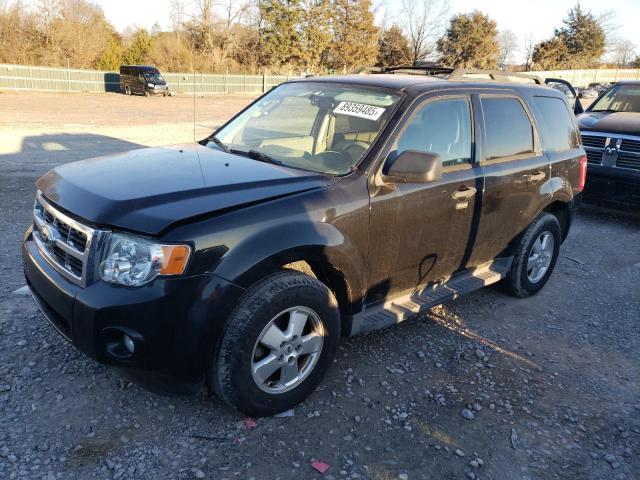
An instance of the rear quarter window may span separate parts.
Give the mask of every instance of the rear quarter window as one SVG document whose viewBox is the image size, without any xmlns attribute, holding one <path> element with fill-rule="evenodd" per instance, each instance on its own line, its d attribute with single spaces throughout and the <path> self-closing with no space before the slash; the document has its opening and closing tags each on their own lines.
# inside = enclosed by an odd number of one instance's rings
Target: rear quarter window
<svg viewBox="0 0 640 480">
<path fill-rule="evenodd" d="M 485 159 L 490 160 L 534 152 L 533 126 L 521 102 L 515 97 L 482 96 L 481 100 L 485 129 L 486 142 L 485 149 Z"/>
<path fill-rule="evenodd" d="M 545 149 L 547 150 L 560 152 L 574 149 L 579 147 L 579 134 L 576 124 L 573 120 L 567 106 L 566 102 L 562 99 L 554 97 L 536 96 L 534 100 L 542 118 L 538 119 L 542 135 L 542 142 Z"/>
</svg>

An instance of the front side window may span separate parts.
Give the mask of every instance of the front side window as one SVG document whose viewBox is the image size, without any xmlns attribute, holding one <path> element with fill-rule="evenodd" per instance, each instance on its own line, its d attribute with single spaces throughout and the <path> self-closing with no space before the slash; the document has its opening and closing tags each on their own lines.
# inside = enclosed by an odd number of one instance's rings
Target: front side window
<svg viewBox="0 0 640 480">
<path fill-rule="evenodd" d="M 542 138 L 545 149 L 560 152 L 570 150 L 579 147 L 579 134 L 577 128 L 565 103 L 562 99 L 554 97 L 535 96 L 535 100 L 536 104 L 541 113 L 542 117 L 538 119 L 541 128 Z"/>
<path fill-rule="evenodd" d="M 389 91 L 360 86 L 344 85 L 316 82 L 299 82 L 281 85 L 252 105 L 218 131 L 208 146 L 215 148 L 224 148 L 233 153 L 272 161 L 286 166 L 330 174 L 345 174 L 350 172 L 363 157 L 386 124 L 401 95 Z"/>
<path fill-rule="evenodd" d="M 485 158 L 489 160 L 534 152 L 533 127 L 525 110 L 519 100 L 513 97 L 481 97 L 486 139 L 485 152 Z"/>
<path fill-rule="evenodd" d="M 440 155 L 444 167 L 471 163 L 472 158 L 471 149 L 472 145 L 471 114 L 468 98 L 452 98 L 429 102 L 414 113 L 406 128 L 395 143 L 391 155 L 396 156 L 407 150 L 416 150 Z"/>
<path fill-rule="evenodd" d="M 588 111 L 595 112 L 640 112 L 640 85 L 629 85 L 621 84 L 613 87 L 601 98 L 589 107 Z"/>
</svg>

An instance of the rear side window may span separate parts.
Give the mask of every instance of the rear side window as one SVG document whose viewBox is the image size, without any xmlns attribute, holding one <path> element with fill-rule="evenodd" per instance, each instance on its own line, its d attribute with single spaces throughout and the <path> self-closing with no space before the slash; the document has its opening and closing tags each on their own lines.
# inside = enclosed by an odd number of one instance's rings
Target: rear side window
<svg viewBox="0 0 640 480">
<path fill-rule="evenodd" d="M 533 136 L 533 127 L 525 110 L 520 101 L 513 97 L 481 97 L 481 101 L 485 126 L 486 143 L 485 148 L 485 158 L 488 160 L 534 152 Z"/>
<path fill-rule="evenodd" d="M 552 97 L 536 96 L 535 101 L 539 111 L 541 112 L 542 118 L 538 119 L 542 132 L 544 147 L 548 150 L 560 152 L 570 150 L 579 147 L 579 142 L 578 131 L 565 102 L 563 99 Z"/>
</svg>

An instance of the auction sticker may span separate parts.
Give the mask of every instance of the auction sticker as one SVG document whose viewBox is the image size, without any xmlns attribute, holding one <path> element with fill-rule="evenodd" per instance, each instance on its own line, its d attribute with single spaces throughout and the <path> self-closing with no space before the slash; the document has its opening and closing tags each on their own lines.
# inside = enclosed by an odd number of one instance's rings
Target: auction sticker
<svg viewBox="0 0 640 480">
<path fill-rule="evenodd" d="M 374 121 L 378 120 L 385 111 L 384 108 L 358 103 L 346 102 L 342 101 L 334 110 L 333 113 L 354 116 Z"/>
</svg>

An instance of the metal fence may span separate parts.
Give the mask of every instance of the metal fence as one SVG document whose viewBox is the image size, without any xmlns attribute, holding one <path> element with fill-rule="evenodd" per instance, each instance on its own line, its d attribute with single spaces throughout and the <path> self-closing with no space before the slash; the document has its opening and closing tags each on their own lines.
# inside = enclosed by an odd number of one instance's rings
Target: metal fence
<svg viewBox="0 0 640 480">
<path fill-rule="evenodd" d="M 585 87 L 592 83 L 601 83 L 614 82 L 622 80 L 640 80 L 640 69 L 594 69 L 590 70 L 570 70 L 548 71 L 539 71 L 531 72 L 543 78 L 548 78 L 550 77 L 563 79 L 568 81 L 573 85 L 579 87 Z"/>
<path fill-rule="evenodd" d="M 33 90 L 59 92 L 119 92 L 119 72 L 46 67 L 0 64 L 0 90 Z M 255 94 L 264 92 L 277 85 L 295 77 L 266 75 L 241 75 L 186 73 L 162 73 L 168 83 L 171 91 L 178 93 L 194 93 L 200 94 L 215 93 L 240 93 Z"/>
<path fill-rule="evenodd" d="M 0 64 L 0 90 L 34 90 L 60 92 L 119 92 L 119 72 L 31 66 Z M 264 75 L 240 75 L 188 73 L 163 73 L 172 91 L 178 93 L 195 93 L 199 94 L 216 93 L 241 93 L 256 94 L 264 92 L 277 85 L 295 77 Z M 640 69 L 596 69 L 592 70 L 568 70 L 531 72 L 543 77 L 552 77 L 565 79 L 576 86 L 584 87 L 590 83 L 603 82 L 611 82 L 627 79 L 640 79 Z"/>
</svg>

